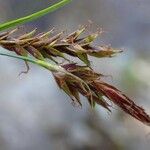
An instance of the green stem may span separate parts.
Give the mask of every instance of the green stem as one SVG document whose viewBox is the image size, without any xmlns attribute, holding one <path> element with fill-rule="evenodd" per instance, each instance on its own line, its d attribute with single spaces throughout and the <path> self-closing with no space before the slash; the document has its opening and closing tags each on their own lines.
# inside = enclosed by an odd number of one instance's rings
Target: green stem
<svg viewBox="0 0 150 150">
<path fill-rule="evenodd" d="M 5 56 L 11 57 L 14 58 L 23 60 L 34 63 L 34 64 L 38 64 L 35 62 L 37 61 L 33 59 L 28 57 L 23 56 L 19 56 L 5 53 L 0 52 L 0 55 Z"/>
<path fill-rule="evenodd" d="M 32 14 L 28 16 L 27 16 L 14 20 L 1 24 L 0 25 L 0 31 L 13 27 L 18 25 L 23 24 L 27 22 L 29 22 L 41 17 L 49 13 L 54 11 L 59 8 L 65 5 L 71 1 L 72 0 L 63 0 L 49 7 L 38 12 Z"/>
<path fill-rule="evenodd" d="M 61 71 L 61 72 L 65 70 L 60 66 L 53 64 L 51 64 L 51 63 L 40 60 L 34 59 L 28 57 L 15 55 L 11 54 L 5 53 L 0 52 L 0 55 L 5 56 L 6 56 L 18 59 L 27 61 L 32 63 L 35 64 L 39 65 L 51 71 Z"/>
</svg>

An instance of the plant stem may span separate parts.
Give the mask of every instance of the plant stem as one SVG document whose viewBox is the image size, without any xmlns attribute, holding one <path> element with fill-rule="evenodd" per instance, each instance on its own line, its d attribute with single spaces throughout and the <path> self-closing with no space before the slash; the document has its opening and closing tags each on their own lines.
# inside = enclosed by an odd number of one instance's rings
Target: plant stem
<svg viewBox="0 0 150 150">
<path fill-rule="evenodd" d="M 49 13 L 54 11 L 59 8 L 65 5 L 71 1 L 72 0 L 63 0 L 47 8 L 32 14 L 21 18 L 17 19 L 4 23 L 0 24 L 0 31 L 13 27 L 15 27 L 15 26 L 29 22 L 41 17 Z"/>
<path fill-rule="evenodd" d="M 53 64 L 50 63 L 45 61 L 34 59 L 28 57 L 15 55 L 10 54 L 6 53 L 4 53 L 0 52 L 0 55 L 5 56 L 6 56 L 18 59 L 27 61 L 32 63 L 35 64 L 39 65 L 51 71 L 62 71 L 63 68 L 60 66 Z"/>
</svg>

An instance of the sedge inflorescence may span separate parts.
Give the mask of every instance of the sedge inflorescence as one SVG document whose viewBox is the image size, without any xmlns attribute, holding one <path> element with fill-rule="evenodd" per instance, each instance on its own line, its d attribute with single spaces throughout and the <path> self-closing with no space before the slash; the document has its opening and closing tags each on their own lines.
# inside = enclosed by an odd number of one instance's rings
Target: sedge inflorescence
<svg viewBox="0 0 150 150">
<path fill-rule="evenodd" d="M 30 57 L 31 56 L 36 59 L 47 63 L 51 59 L 58 68 L 53 70 L 45 67 L 51 71 L 56 81 L 58 86 L 69 96 L 74 104 L 79 104 L 81 107 L 82 105 L 80 98 L 80 94 L 87 98 L 88 102 L 92 107 L 96 104 L 100 105 L 105 108 L 109 111 L 111 111 L 111 105 L 107 102 L 109 100 L 118 106 L 124 111 L 145 124 L 150 125 L 150 116 L 145 112 L 143 108 L 135 104 L 135 103 L 119 90 L 113 86 L 103 81 L 103 74 L 94 71 L 90 64 L 89 56 L 100 58 L 107 57 L 111 57 L 123 51 L 114 49 L 109 46 L 94 46 L 93 41 L 99 36 L 99 32 L 94 33 L 90 33 L 84 36 L 80 35 L 86 31 L 86 27 L 82 27 L 67 36 L 62 32 L 56 34 L 52 34 L 53 30 L 43 33 L 37 34 L 36 28 L 33 31 L 17 36 L 12 35 L 17 31 L 17 29 L 6 32 L 0 33 L 0 46 L 6 49 L 15 53 L 20 56 Z M 76 60 L 73 61 L 72 56 L 77 58 L 83 62 L 79 64 Z M 59 63 L 59 58 L 64 59 L 64 63 Z"/>
</svg>

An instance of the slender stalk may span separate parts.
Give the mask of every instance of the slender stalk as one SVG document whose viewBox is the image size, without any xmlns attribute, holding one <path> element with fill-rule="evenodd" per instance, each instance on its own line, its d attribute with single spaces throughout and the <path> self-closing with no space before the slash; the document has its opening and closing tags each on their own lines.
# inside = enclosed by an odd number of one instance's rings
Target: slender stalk
<svg viewBox="0 0 150 150">
<path fill-rule="evenodd" d="M 37 61 L 33 59 L 28 57 L 15 55 L 10 54 L 6 53 L 4 53 L 0 52 L 0 55 L 5 56 L 6 56 L 18 59 L 24 60 L 32 63 L 37 64 L 36 62 Z"/>
<path fill-rule="evenodd" d="M 0 24 L 0 31 L 13 27 L 15 27 L 15 26 L 29 22 L 41 17 L 49 13 L 54 11 L 59 8 L 62 7 L 71 1 L 72 0 L 63 0 L 47 8 L 32 14 L 21 18 L 17 19 L 4 23 Z"/>
<path fill-rule="evenodd" d="M 5 53 L 0 52 L 0 55 L 5 56 L 6 56 L 18 59 L 27 61 L 32 63 L 35 64 L 39 65 L 51 71 L 62 71 L 60 69 L 61 67 L 57 65 L 49 63 L 50 62 L 46 62 L 41 60 L 33 59 L 28 57 L 15 55 L 11 54 Z"/>
</svg>

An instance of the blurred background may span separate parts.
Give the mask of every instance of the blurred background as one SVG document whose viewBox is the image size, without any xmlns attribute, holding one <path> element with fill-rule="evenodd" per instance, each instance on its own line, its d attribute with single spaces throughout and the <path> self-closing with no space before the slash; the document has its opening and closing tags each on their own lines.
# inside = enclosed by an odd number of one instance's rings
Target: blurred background
<svg viewBox="0 0 150 150">
<path fill-rule="evenodd" d="M 83 108 L 73 107 L 69 98 L 63 92 L 59 90 L 52 76 L 49 72 L 34 65 L 30 64 L 30 70 L 28 74 L 18 75 L 21 71 L 25 70 L 24 62 L 0 56 L 0 61 L 0 146 L 0 150 L 150 150 L 150 129 L 133 118 L 127 115 L 118 108 L 114 106 L 111 114 L 97 105 L 95 110 L 91 110 L 85 99 L 82 97 Z M 88 24 L 88 20 L 92 20 L 94 24 L 92 30 L 96 31 L 99 27 L 105 31 L 96 42 L 96 44 L 103 44 L 110 45 L 115 48 L 124 50 L 124 52 L 113 58 L 103 59 L 91 59 L 95 70 L 104 74 L 113 76 L 103 79 L 114 85 L 124 92 L 138 104 L 142 106 L 150 114 L 150 37 L 150 0 L 91 0 L 73 0 L 72 3 L 64 7 L 33 22 L 24 25 L 22 29 L 32 29 L 36 27 L 41 31 L 46 31 L 53 27 L 59 30 L 67 30 L 67 32 L 71 32 L 76 29 L 81 25 Z M 13 19 L 27 15 L 42 9 L 56 2 L 55 0 L 0 0 L 0 23 Z"/>
</svg>

